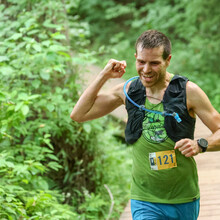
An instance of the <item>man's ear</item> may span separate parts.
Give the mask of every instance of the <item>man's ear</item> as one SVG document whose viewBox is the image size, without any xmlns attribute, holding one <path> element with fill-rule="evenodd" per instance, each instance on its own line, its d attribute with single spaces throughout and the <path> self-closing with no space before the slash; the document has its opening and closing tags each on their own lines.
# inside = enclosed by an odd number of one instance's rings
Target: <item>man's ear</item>
<svg viewBox="0 0 220 220">
<path fill-rule="evenodd" d="M 170 62 L 172 56 L 171 53 L 168 57 L 168 61 Z"/>
<path fill-rule="evenodd" d="M 137 58 L 137 54 L 135 52 L 134 54 L 135 58 Z"/>
<path fill-rule="evenodd" d="M 169 66 L 172 55 L 170 54 L 167 58 L 166 60 L 167 66 Z"/>
</svg>

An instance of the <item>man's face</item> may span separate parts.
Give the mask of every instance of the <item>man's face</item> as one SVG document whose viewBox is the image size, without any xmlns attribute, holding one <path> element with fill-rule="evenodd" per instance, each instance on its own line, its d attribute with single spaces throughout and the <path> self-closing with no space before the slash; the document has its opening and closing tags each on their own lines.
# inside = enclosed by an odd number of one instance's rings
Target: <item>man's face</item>
<svg viewBox="0 0 220 220">
<path fill-rule="evenodd" d="M 143 85 L 146 87 L 152 87 L 157 85 L 160 81 L 165 79 L 166 71 L 166 70 L 169 65 L 171 57 L 171 55 L 170 54 L 166 60 L 164 60 L 162 56 L 163 54 L 163 46 L 158 47 L 150 49 L 143 49 L 140 44 L 137 48 L 137 53 L 135 54 L 136 60 L 136 68 L 141 80 Z"/>
</svg>

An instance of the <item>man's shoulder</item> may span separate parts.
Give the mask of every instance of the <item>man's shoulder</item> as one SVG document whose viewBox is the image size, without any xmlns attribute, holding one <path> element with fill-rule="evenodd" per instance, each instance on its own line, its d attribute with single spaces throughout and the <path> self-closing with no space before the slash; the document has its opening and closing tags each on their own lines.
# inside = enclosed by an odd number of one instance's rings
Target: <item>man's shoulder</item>
<svg viewBox="0 0 220 220">
<path fill-rule="evenodd" d="M 188 81 L 186 85 L 187 92 L 192 93 L 198 92 L 200 89 L 200 87 L 195 83 L 191 81 Z"/>
<path fill-rule="evenodd" d="M 197 105 L 201 102 L 202 102 L 203 99 L 205 94 L 203 90 L 195 83 L 190 81 L 189 80 L 186 86 L 186 90 L 187 104 L 189 109 L 193 108 L 194 109 L 196 105 Z"/>
</svg>

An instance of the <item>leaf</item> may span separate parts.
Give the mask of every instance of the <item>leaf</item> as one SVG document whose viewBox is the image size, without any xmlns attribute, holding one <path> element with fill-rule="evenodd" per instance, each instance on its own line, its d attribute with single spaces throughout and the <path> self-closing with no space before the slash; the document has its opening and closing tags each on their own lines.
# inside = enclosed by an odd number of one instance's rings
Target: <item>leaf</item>
<svg viewBox="0 0 220 220">
<path fill-rule="evenodd" d="M 36 199 L 34 198 L 28 198 L 28 200 L 27 200 L 25 208 L 28 209 L 30 207 L 32 207 L 35 202 Z"/>
<path fill-rule="evenodd" d="M 5 100 L 6 97 L 4 93 L 2 92 L 0 92 L 0 99 L 1 101 Z"/>
<path fill-rule="evenodd" d="M 49 103 L 46 107 L 50 112 L 53 112 L 54 108 L 55 109 L 54 105 Z"/>
<path fill-rule="evenodd" d="M 71 58 L 71 56 L 67 53 L 60 51 L 57 53 L 66 57 Z"/>
<path fill-rule="evenodd" d="M 3 73 L 1 74 L 5 76 L 10 75 L 14 72 L 14 69 L 12 67 L 8 66 L 3 66 L 0 68 L 0 72 Z"/>
<path fill-rule="evenodd" d="M 22 179 L 21 181 L 26 184 L 28 184 L 30 182 L 26 179 Z"/>
<path fill-rule="evenodd" d="M 52 154 L 47 154 L 47 157 L 53 160 L 58 161 L 60 160 L 54 155 Z"/>
<path fill-rule="evenodd" d="M 53 150 L 54 149 L 52 144 L 51 144 L 49 139 L 45 139 L 43 140 L 45 144 L 47 144 L 48 147 Z"/>
<path fill-rule="evenodd" d="M 36 22 L 36 19 L 32 17 L 33 18 L 31 18 L 26 21 L 25 20 L 25 25 L 28 29 L 32 24 L 33 26 Z"/>
<path fill-rule="evenodd" d="M 33 44 L 33 48 L 38 52 L 41 52 L 42 49 L 40 45 L 38 44 Z"/>
<path fill-rule="evenodd" d="M 9 58 L 6 56 L 0 56 L 0 62 L 7 61 L 9 61 Z"/>
<path fill-rule="evenodd" d="M 23 102 L 19 102 L 15 107 L 15 112 L 19 110 L 23 104 Z"/>
<path fill-rule="evenodd" d="M 35 89 L 39 88 L 39 87 L 41 83 L 41 81 L 39 80 L 34 80 L 32 83 L 32 84 Z"/>
<path fill-rule="evenodd" d="M 50 167 L 50 168 L 55 170 L 58 171 L 60 167 L 61 168 L 63 167 L 56 162 L 52 162 L 54 161 L 48 163 L 48 167 Z"/>
<path fill-rule="evenodd" d="M 16 40 L 17 40 L 22 37 L 22 34 L 20 33 L 16 33 L 12 35 L 9 39 Z"/>
<path fill-rule="evenodd" d="M 27 105 L 23 105 L 25 106 L 22 106 L 21 110 L 23 115 L 26 116 L 27 115 L 29 111 L 29 107 Z"/>
<path fill-rule="evenodd" d="M 6 199 L 6 200 L 9 204 L 13 199 L 13 197 L 11 197 L 7 196 Z"/>
<path fill-rule="evenodd" d="M 42 96 L 38 94 L 34 94 L 36 95 L 32 95 L 28 97 L 28 100 L 31 100 L 36 99 Z"/>
<path fill-rule="evenodd" d="M 18 98 L 20 100 L 27 100 L 28 99 L 28 95 L 26 93 L 22 92 L 23 93 L 19 93 Z"/>
<path fill-rule="evenodd" d="M 89 134 L 91 132 L 92 128 L 90 124 L 88 123 L 84 123 L 83 125 L 83 129 Z"/>
<path fill-rule="evenodd" d="M 28 32 L 27 31 L 27 35 L 33 35 L 40 32 L 41 31 L 37 29 L 33 29 L 35 30 L 32 30 Z"/>
<path fill-rule="evenodd" d="M 50 79 L 50 75 L 49 71 L 44 70 L 40 72 L 40 74 L 41 78 L 45 80 L 49 80 Z"/>
<path fill-rule="evenodd" d="M 65 175 L 63 182 L 66 183 L 67 183 L 68 179 L 69 179 L 70 173 L 68 171 Z"/>
<path fill-rule="evenodd" d="M 63 51 L 67 51 L 67 48 L 61 45 L 51 45 L 49 48 L 50 50 L 54 52 Z"/>
<path fill-rule="evenodd" d="M 44 40 L 46 41 L 41 42 L 41 44 L 47 47 L 49 47 L 49 46 L 51 43 L 52 42 L 48 40 Z"/>
<path fill-rule="evenodd" d="M 66 38 L 66 36 L 62 34 L 61 34 L 58 32 L 55 33 L 50 36 L 54 39 L 59 40 L 65 40 Z"/>
<path fill-rule="evenodd" d="M 40 188 L 40 189 L 47 190 L 49 189 L 49 185 L 48 185 L 47 181 L 46 181 L 42 179 L 38 182 L 38 184 Z"/>
<path fill-rule="evenodd" d="M 7 161 L 5 164 L 8 166 L 6 167 L 14 168 L 16 166 L 11 162 Z"/>
<path fill-rule="evenodd" d="M 0 47 L 0 54 L 5 54 L 7 49 L 7 47 Z M 0 44 L 1 46 L 1 42 Z"/>
<path fill-rule="evenodd" d="M 62 27 L 60 25 L 52 24 L 50 20 L 46 20 L 43 24 L 44 27 L 56 29 L 60 29 Z"/>
</svg>

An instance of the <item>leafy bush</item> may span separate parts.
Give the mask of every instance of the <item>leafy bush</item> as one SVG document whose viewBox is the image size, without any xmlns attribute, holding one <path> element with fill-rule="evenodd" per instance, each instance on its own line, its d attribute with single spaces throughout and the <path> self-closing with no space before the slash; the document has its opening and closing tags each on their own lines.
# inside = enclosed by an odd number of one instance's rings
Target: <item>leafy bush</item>
<svg viewBox="0 0 220 220">
<path fill-rule="evenodd" d="M 108 146 L 112 148 L 112 144 L 121 145 L 116 143 L 114 138 L 101 139 L 106 128 L 100 120 L 80 124 L 71 121 L 69 114 L 78 97 L 78 92 L 81 88 L 78 77 L 79 65 L 92 60 L 93 53 L 84 48 L 90 43 L 87 37 L 89 32 L 87 23 L 78 20 L 78 16 L 70 17 L 68 14 L 70 10 L 77 7 L 78 2 L 65 1 L 39 0 L 31 1 L 25 0 L 19 1 L 11 0 L 5 1 L 0 4 L 0 11 L 3 16 L 0 22 L 1 31 L 0 36 L 0 106 L 1 110 L 0 117 L 1 124 L 0 131 L 0 172 L 1 178 L 0 183 L 0 213 L 1 219 L 83 219 L 96 218 L 101 219 L 108 214 L 111 203 L 108 192 L 104 187 L 104 183 L 110 188 L 116 199 L 117 207 L 116 206 L 110 216 L 118 216 L 126 197 L 127 189 L 115 182 L 119 175 L 113 172 L 111 176 L 106 173 L 108 166 L 121 166 L 123 170 L 127 164 L 123 162 L 126 152 L 123 146 L 118 148 L 117 162 L 106 159 L 106 152 L 102 146 Z M 126 175 L 121 181 L 127 185 Z"/>
</svg>

